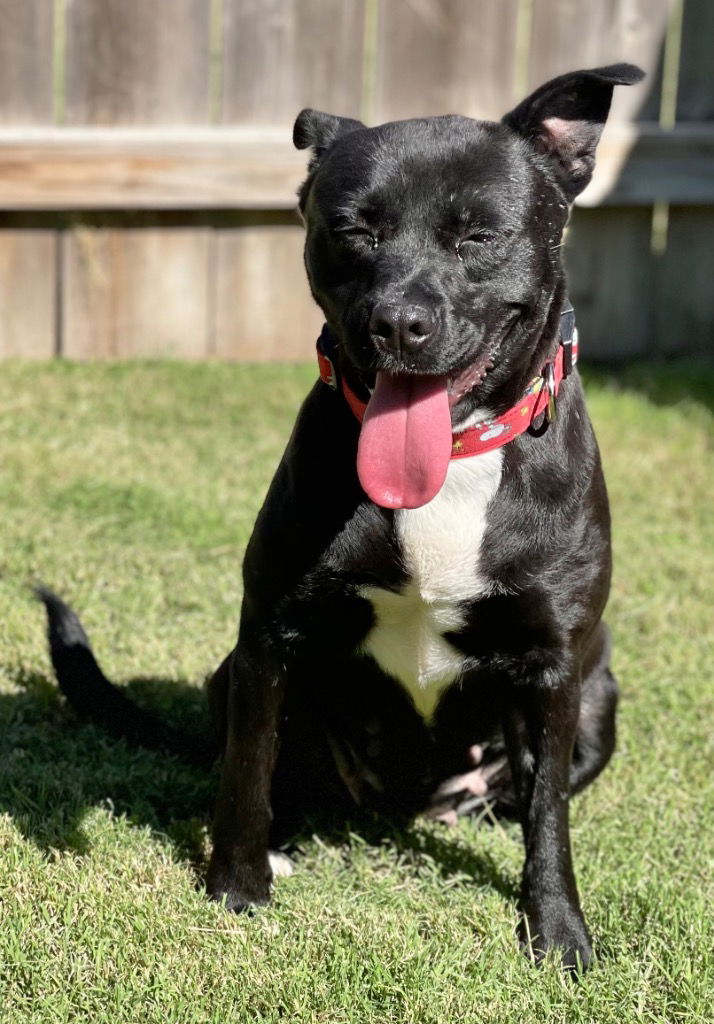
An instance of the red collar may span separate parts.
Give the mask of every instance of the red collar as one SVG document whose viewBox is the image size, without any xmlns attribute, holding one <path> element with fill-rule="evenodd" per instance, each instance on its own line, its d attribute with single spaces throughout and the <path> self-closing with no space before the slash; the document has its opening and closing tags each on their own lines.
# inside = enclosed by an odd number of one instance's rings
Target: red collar
<svg viewBox="0 0 714 1024">
<path fill-rule="evenodd" d="M 527 430 L 534 436 L 541 436 L 555 417 L 555 402 L 562 381 L 566 378 L 577 361 L 578 341 L 572 308 L 568 306 L 561 316 L 561 333 L 558 351 L 554 359 L 546 362 L 539 376 L 534 378 L 519 401 L 500 417 L 485 420 L 452 435 L 452 460 L 484 453 L 502 446 Z M 334 352 L 334 342 L 326 326 L 317 342 L 317 356 L 321 380 L 336 390 L 340 384 L 344 397 L 357 419 L 361 422 L 367 405 L 355 393 L 344 378 L 336 372 L 335 363 L 326 350 Z M 542 421 L 536 425 L 536 421 L 542 416 Z"/>
</svg>

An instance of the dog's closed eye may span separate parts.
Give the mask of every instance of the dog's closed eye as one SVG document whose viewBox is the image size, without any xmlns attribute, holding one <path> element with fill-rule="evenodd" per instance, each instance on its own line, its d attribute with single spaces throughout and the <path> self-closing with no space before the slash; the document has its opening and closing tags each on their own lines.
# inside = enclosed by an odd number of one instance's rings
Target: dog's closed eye
<svg viewBox="0 0 714 1024">
<path fill-rule="evenodd" d="M 488 229 L 479 229 L 468 233 L 456 240 L 455 249 L 457 257 L 462 263 L 469 250 L 474 250 L 474 254 L 478 249 L 488 246 L 497 241 L 498 236 L 496 232 Z"/>
<path fill-rule="evenodd" d="M 461 240 L 459 244 L 462 244 L 466 242 L 473 242 L 483 244 L 487 244 L 495 240 L 496 236 L 494 231 L 482 230 L 481 231 L 477 231 L 470 234 Z"/>
<path fill-rule="evenodd" d="M 340 227 L 335 229 L 335 234 L 345 237 L 371 243 L 371 248 L 375 249 L 379 246 L 380 238 L 378 234 L 372 229 L 364 226 L 354 225 Z"/>
</svg>

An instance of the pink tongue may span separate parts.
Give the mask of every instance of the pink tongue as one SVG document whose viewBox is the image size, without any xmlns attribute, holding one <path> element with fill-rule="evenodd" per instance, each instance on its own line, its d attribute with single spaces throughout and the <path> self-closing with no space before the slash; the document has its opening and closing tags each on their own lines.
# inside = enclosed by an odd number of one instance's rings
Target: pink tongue
<svg viewBox="0 0 714 1024">
<path fill-rule="evenodd" d="M 357 458 L 358 475 L 364 491 L 377 505 L 395 509 L 420 507 L 428 502 L 437 494 L 444 482 L 451 454 L 452 430 L 446 378 L 387 374 L 381 371 L 377 376 L 375 388 L 366 409 L 360 435 Z"/>
</svg>

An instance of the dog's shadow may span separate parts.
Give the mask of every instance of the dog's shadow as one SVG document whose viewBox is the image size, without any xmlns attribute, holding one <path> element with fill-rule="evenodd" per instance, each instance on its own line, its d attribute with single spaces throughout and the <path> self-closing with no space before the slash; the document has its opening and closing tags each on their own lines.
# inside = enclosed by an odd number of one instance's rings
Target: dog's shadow
<svg viewBox="0 0 714 1024">
<path fill-rule="evenodd" d="M 112 738 L 97 727 L 80 721 L 61 699 L 54 684 L 41 674 L 25 674 L 14 677 L 20 693 L 0 695 L 0 811 L 11 815 L 17 828 L 43 851 L 57 848 L 85 854 L 90 843 L 83 823 L 93 808 L 101 808 L 169 839 L 182 858 L 200 864 L 206 823 L 212 802 L 215 779 L 212 772 L 185 764 L 164 752 L 144 750 Z M 145 706 L 160 707 L 171 722 L 194 733 L 210 735 L 205 697 L 201 690 L 182 682 L 143 678 L 132 680 L 125 689 Z"/>
<path fill-rule="evenodd" d="M 172 846 L 176 856 L 192 865 L 199 886 L 205 873 L 208 828 L 217 784 L 217 771 L 188 764 L 164 752 L 138 748 L 111 737 L 96 726 L 80 721 L 61 699 L 54 684 L 44 675 L 34 673 L 15 676 L 19 694 L 0 694 L 0 813 L 8 814 L 23 836 L 47 852 L 56 848 L 84 856 L 91 849 L 91 829 L 86 826 L 87 817 L 97 808 L 125 818 L 133 826 L 146 828 Z M 513 881 L 505 877 L 487 853 L 479 854 L 445 828 L 416 826 L 401 828 L 384 819 L 373 817 L 344 821 L 305 821 L 296 831 L 289 844 L 299 870 L 300 849 L 316 835 L 328 842 L 348 847 L 354 839 L 371 846 L 389 845 L 397 852 L 406 871 L 420 872 L 426 864 L 446 879 L 468 875 L 478 886 L 488 885 L 510 900 L 518 893 Z M 126 683 L 126 692 L 144 707 L 158 709 L 171 726 L 194 737 L 211 736 L 206 697 L 199 687 L 174 680 L 138 678 Z"/>
</svg>

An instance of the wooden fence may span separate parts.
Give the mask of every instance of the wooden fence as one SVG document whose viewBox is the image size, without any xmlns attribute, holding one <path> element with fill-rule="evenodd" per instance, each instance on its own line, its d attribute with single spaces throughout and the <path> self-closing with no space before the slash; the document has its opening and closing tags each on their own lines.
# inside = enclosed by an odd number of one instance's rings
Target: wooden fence
<svg viewBox="0 0 714 1024">
<path fill-rule="evenodd" d="M 0 0 L 0 356 L 88 358 L 150 356 L 292 359 L 309 357 L 321 317 L 308 294 L 302 266 L 302 232 L 294 213 L 295 191 L 305 168 L 305 154 L 293 151 L 289 136 L 296 111 L 308 105 L 378 123 L 391 118 L 456 111 L 476 117 L 499 117 L 533 86 L 562 71 L 629 59 L 651 71 L 645 85 L 618 91 L 611 126 L 601 147 L 598 178 L 573 216 L 567 260 L 586 353 L 601 357 L 711 353 L 714 334 L 714 4 L 709 0 Z"/>
</svg>

